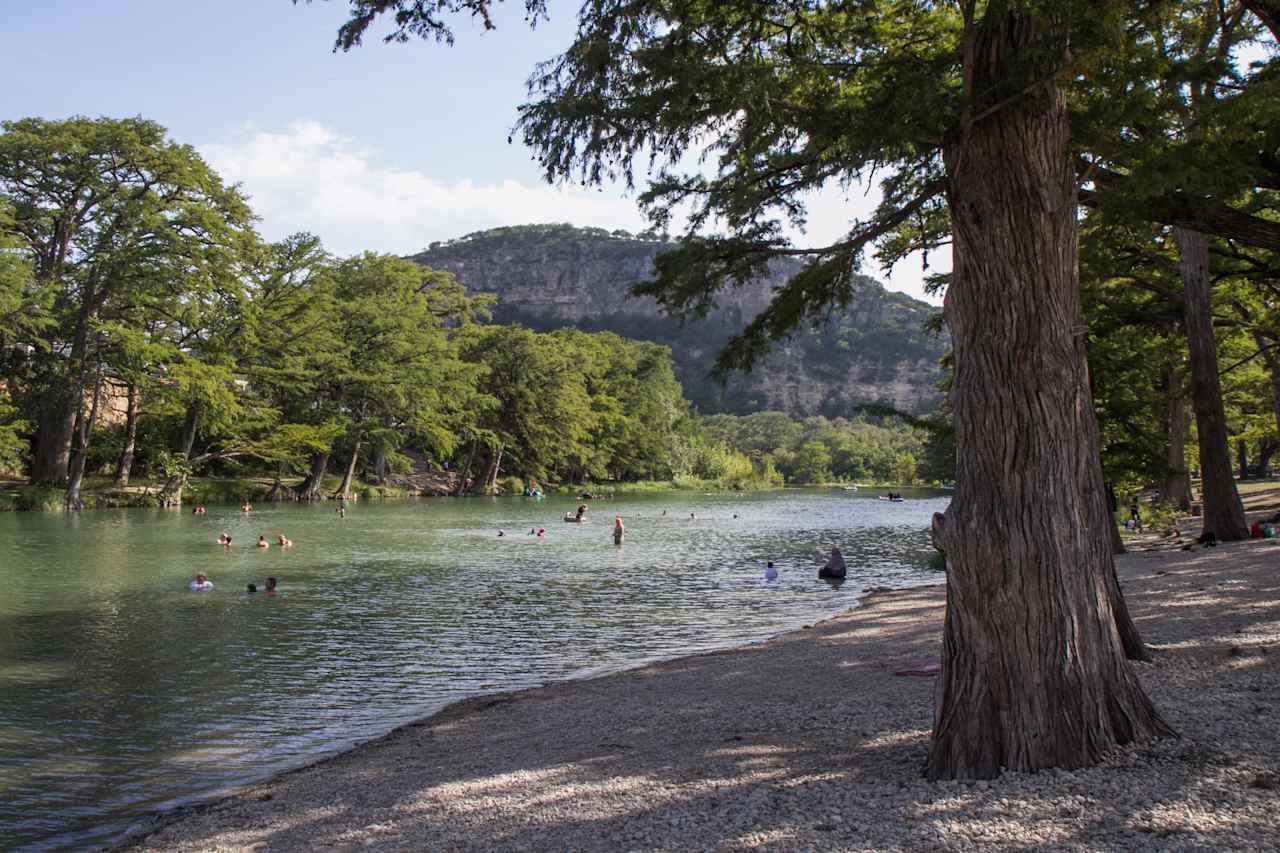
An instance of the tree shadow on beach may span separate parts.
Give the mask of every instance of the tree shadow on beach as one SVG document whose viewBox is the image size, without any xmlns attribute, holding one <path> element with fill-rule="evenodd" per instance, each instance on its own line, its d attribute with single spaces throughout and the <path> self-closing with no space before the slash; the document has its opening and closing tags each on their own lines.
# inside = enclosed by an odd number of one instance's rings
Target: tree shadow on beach
<svg viewBox="0 0 1280 853">
<path fill-rule="evenodd" d="M 1144 564 L 1127 564 L 1126 590 L 1156 658 L 1138 669 L 1157 704 L 1184 738 L 1119 749 L 1100 766 L 1071 773 L 1013 774 L 982 784 L 927 783 L 920 776 L 931 726 L 934 678 L 894 677 L 893 672 L 938 657 L 942 597 L 935 588 L 897 593 L 891 608 L 871 607 L 753 647 L 685 658 L 607 677 L 466 701 L 363 747 L 189 815 L 183 822 L 143 843 L 156 848 L 267 845 L 273 850 L 374 845 L 383 850 L 847 849 L 916 850 L 956 845 L 1007 850 L 1160 848 L 1245 849 L 1279 829 L 1272 791 L 1256 784 L 1277 762 L 1275 702 L 1280 648 L 1269 654 L 1253 635 L 1280 620 L 1280 584 L 1272 573 L 1240 572 L 1210 548 L 1144 574 Z M 1228 700 L 1205 708 L 1202 695 Z"/>
</svg>

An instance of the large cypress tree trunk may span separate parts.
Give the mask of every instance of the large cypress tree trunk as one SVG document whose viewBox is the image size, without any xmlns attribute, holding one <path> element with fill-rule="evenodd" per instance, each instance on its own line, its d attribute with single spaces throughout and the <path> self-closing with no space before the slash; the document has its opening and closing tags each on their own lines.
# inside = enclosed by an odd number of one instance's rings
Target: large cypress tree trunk
<svg viewBox="0 0 1280 853">
<path fill-rule="evenodd" d="M 1233 478 L 1228 435 L 1219 379 L 1216 346 L 1212 325 L 1208 240 L 1205 234 L 1177 226 L 1173 231 L 1182 257 L 1179 266 L 1185 288 L 1184 323 L 1189 347 L 1192 382 L 1192 396 L 1198 433 L 1204 532 L 1213 532 L 1219 541 L 1235 541 L 1249 538 L 1249 531 Z"/>
<path fill-rule="evenodd" d="M 1165 370 L 1166 401 L 1164 422 L 1166 435 L 1165 457 L 1166 469 L 1162 494 L 1162 500 L 1185 512 L 1190 510 L 1191 498 L 1190 476 L 1186 464 L 1186 446 L 1190 432 L 1190 413 L 1187 409 L 1181 380 L 1171 364 Z"/>
<path fill-rule="evenodd" d="M 30 481 L 34 484 L 56 484 L 65 482 L 68 475 L 71 445 L 75 430 L 76 412 L 73 399 L 68 392 L 50 400 L 40 417 L 34 443 Z"/>
<path fill-rule="evenodd" d="M 322 498 L 321 492 L 323 477 L 326 472 L 331 454 L 329 450 L 315 455 L 312 459 L 311 471 L 298 489 L 298 499 L 308 501 Z"/>
<path fill-rule="evenodd" d="M 136 436 L 140 397 L 137 385 L 131 382 L 127 388 L 127 400 L 126 419 L 123 446 L 116 465 L 114 488 L 123 489 L 128 486 L 136 450 Z"/>
<path fill-rule="evenodd" d="M 1064 98 L 1048 77 L 1041 90 L 963 126 L 944 151 L 953 235 L 954 276 L 944 303 L 956 360 L 951 400 L 955 418 L 958 467 L 956 492 L 947 512 L 934 516 L 934 541 L 948 554 L 947 603 L 934 730 L 926 770 L 929 778 L 992 778 L 1004 768 L 1023 771 L 1091 764 L 1116 745 L 1170 732 L 1146 696 L 1125 656 L 1112 603 L 1113 558 L 1103 525 L 1109 524 L 1098 458 L 1098 437 L 1088 385 L 1077 270 L 1076 183 L 1069 157 L 1069 125 Z M 966 54 L 971 92 L 1003 91 L 1017 55 L 1035 49 L 1037 20 L 1022 12 L 990 13 Z"/>
</svg>

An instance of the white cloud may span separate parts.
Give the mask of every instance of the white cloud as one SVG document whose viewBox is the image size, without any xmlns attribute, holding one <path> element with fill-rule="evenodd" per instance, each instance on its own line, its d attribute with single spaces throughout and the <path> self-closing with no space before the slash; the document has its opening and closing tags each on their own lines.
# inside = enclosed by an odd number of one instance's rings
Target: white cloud
<svg viewBox="0 0 1280 853">
<path fill-rule="evenodd" d="M 367 250 L 404 254 L 420 250 L 433 240 L 448 239 L 486 228 L 535 222 L 564 221 L 613 229 L 644 230 L 644 221 L 631 201 L 599 192 L 510 182 L 478 183 L 470 179 L 442 181 L 417 171 L 376 166 L 371 153 L 314 121 L 297 120 L 284 133 L 247 129 L 233 142 L 200 146 L 200 153 L 227 180 L 241 183 L 259 217 L 263 234 L 272 240 L 303 229 L 318 234 L 330 250 L 341 256 Z"/>
<path fill-rule="evenodd" d="M 510 180 L 488 183 L 468 179 L 442 180 L 417 170 L 390 168 L 377 163 L 372 152 L 313 120 L 295 120 L 281 133 L 246 127 L 231 141 L 200 146 L 201 155 L 227 180 L 241 183 L 261 221 L 262 234 L 272 240 L 299 231 L 313 231 L 335 254 L 346 255 L 366 250 L 403 254 L 414 253 L 430 243 L 497 226 L 550 222 L 566 222 L 610 229 L 643 230 L 648 226 L 632 200 L 617 192 L 554 187 Z M 817 194 L 810 199 L 810 219 L 805 233 L 792 235 L 800 245 L 816 245 L 838 239 L 856 216 L 869 214 L 877 199 L 855 189 Z M 921 297 L 920 264 L 903 263 L 889 278 L 868 258 L 867 272 L 888 281 L 890 287 Z"/>
</svg>

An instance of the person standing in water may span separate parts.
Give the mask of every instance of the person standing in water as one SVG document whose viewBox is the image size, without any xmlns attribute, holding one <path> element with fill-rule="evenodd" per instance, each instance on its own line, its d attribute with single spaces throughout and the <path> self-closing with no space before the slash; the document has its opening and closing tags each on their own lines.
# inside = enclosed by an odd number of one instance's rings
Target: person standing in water
<svg viewBox="0 0 1280 853">
<path fill-rule="evenodd" d="M 623 521 L 620 515 L 616 515 L 615 518 L 615 522 L 613 534 L 614 544 L 617 546 L 622 546 L 624 535 L 624 528 Z"/>
</svg>

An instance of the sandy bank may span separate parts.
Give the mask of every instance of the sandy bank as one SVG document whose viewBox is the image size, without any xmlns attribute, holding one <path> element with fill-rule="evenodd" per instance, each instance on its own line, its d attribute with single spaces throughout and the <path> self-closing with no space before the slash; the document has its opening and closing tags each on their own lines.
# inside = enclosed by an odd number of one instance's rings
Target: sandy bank
<svg viewBox="0 0 1280 853">
<path fill-rule="evenodd" d="M 1280 539 L 1185 552 L 1140 553 L 1120 558 L 1121 575 L 1136 619 L 1156 654 L 1154 663 L 1138 665 L 1144 685 L 1183 738 L 1119 750 L 1104 766 L 1074 773 L 1010 774 L 990 784 L 928 784 L 919 777 L 931 724 L 932 678 L 894 677 L 894 671 L 937 656 L 943 598 L 941 586 L 870 597 L 863 607 L 817 626 L 738 650 L 677 660 L 606 677 L 466 702 L 344 755 L 262 785 L 232 799 L 181 813 L 135 845 L 142 850 L 308 850 L 312 848 L 407 850 L 1037 850 L 1273 850 L 1280 833 L 1280 635 Z"/>
</svg>

